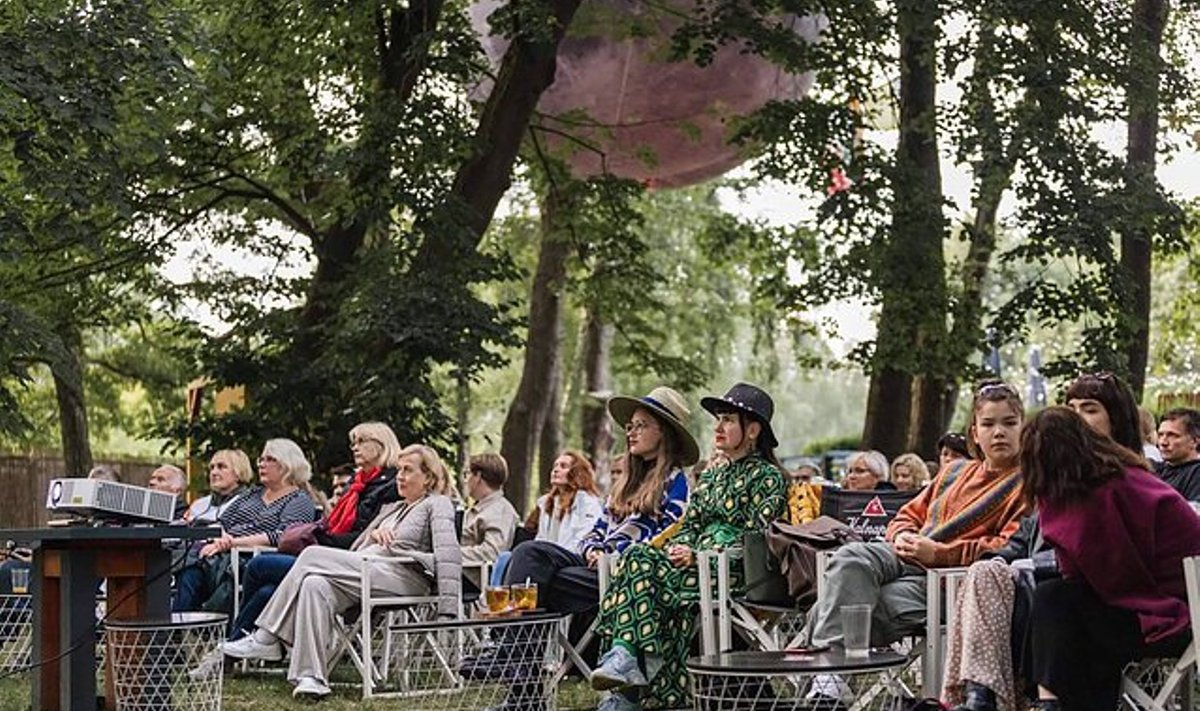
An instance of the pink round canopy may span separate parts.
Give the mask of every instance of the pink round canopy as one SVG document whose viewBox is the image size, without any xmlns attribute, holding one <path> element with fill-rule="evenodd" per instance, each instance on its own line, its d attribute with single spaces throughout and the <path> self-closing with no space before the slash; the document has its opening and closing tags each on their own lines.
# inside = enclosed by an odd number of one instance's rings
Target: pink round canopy
<svg viewBox="0 0 1200 711">
<path fill-rule="evenodd" d="M 729 143 L 732 120 L 752 113 L 771 100 L 800 98 L 811 88 L 812 74 L 789 74 L 765 58 L 749 53 L 738 43 L 719 48 L 710 64 L 702 67 L 690 61 L 669 61 L 670 37 L 692 5 L 689 0 L 663 0 L 653 5 L 636 0 L 585 0 L 561 45 L 554 84 L 541 96 L 535 123 L 547 130 L 535 132 L 550 152 L 564 158 L 576 176 L 585 177 L 606 172 L 659 187 L 681 187 L 719 176 L 745 160 L 744 150 Z M 472 19 L 494 64 L 498 65 L 508 43 L 504 38 L 488 35 L 487 16 L 501 4 L 499 0 L 482 0 L 471 7 Z M 781 18 L 800 36 L 815 42 L 824 18 Z"/>
</svg>

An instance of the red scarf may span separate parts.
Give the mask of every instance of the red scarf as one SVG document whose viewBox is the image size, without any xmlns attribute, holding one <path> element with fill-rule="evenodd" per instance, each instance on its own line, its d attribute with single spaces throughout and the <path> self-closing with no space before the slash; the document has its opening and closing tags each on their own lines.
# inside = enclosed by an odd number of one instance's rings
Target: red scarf
<svg viewBox="0 0 1200 711">
<path fill-rule="evenodd" d="M 357 517 L 357 507 L 360 495 L 368 483 L 378 476 L 382 471 L 382 467 L 375 467 L 369 470 L 358 469 L 350 485 L 345 490 L 328 516 L 325 528 L 329 534 L 342 534 L 350 532 L 353 528 Z"/>
</svg>

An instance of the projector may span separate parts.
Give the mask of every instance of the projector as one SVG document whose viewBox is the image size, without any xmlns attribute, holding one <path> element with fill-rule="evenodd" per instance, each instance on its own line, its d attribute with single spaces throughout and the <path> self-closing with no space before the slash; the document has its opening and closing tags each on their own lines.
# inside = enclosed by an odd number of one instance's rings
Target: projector
<svg viewBox="0 0 1200 711">
<path fill-rule="evenodd" d="M 174 519 L 175 495 L 141 487 L 113 482 L 82 478 L 64 478 L 51 480 L 48 491 L 46 507 L 50 510 L 72 513 L 103 519 L 134 519 L 169 523 Z"/>
</svg>

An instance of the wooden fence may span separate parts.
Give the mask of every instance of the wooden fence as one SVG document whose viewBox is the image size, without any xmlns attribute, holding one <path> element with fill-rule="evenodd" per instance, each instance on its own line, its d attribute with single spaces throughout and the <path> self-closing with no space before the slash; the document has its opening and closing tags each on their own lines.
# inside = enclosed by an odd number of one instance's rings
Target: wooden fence
<svg viewBox="0 0 1200 711">
<path fill-rule="evenodd" d="M 0 455 L 0 528 L 19 528 L 44 526 L 48 519 L 45 502 L 50 479 L 62 477 L 65 470 L 64 460 L 60 457 L 48 456 L 22 456 Z M 153 470 L 162 463 L 133 460 L 113 460 L 101 459 L 94 463 L 111 465 L 120 473 L 122 482 L 142 486 L 146 485 Z"/>
</svg>

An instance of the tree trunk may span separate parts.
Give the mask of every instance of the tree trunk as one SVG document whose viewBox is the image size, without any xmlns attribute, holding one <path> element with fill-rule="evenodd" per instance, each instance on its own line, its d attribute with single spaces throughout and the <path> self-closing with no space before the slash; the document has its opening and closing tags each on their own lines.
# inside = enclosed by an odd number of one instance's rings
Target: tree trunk
<svg viewBox="0 0 1200 711">
<path fill-rule="evenodd" d="M 60 430 L 66 477 L 86 477 L 94 464 L 90 445 L 81 359 L 82 343 L 79 333 L 59 333 L 63 340 L 62 356 L 50 364 L 54 383 L 59 414 Z"/>
<path fill-rule="evenodd" d="M 898 151 L 892 182 L 894 197 L 891 228 L 877 264 L 881 277 L 882 299 L 863 436 L 864 446 L 881 450 L 891 458 L 902 452 L 909 442 L 914 423 L 927 430 L 932 419 L 941 422 L 941 396 L 922 395 L 914 402 L 913 376 L 945 378 L 945 287 L 943 241 L 945 235 L 936 124 L 936 38 L 940 9 L 937 0 L 900 0 L 897 16 L 901 71 Z"/>
<path fill-rule="evenodd" d="M 1163 66 L 1161 47 L 1169 9 L 1169 0 L 1135 0 L 1131 33 L 1127 94 L 1128 104 L 1126 190 L 1131 199 L 1130 204 L 1142 212 L 1130 218 L 1122 231 L 1120 268 L 1129 291 L 1126 314 L 1133 332 L 1125 349 L 1130 385 L 1140 400 L 1143 392 L 1148 359 L 1151 292 L 1152 244 L 1157 207 L 1160 203 L 1155 175 L 1159 109 L 1159 90 Z"/>
<path fill-rule="evenodd" d="M 580 0 L 543 0 L 554 21 L 548 32 L 519 37 L 506 51 L 493 88 L 484 105 L 474 140 L 474 150 L 457 172 L 453 183 L 451 206 L 437 212 L 433 219 L 455 221 L 437 232 L 437 238 L 430 239 L 428 228 L 414 265 L 418 273 L 424 269 L 435 269 L 438 264 L 450 263 L 460 255 L 474 251 L 491 220 L 499 201 L 510 185 L 512 168 L 537 103 L 543 93 L 555 80 L 557 49 L 580 4 Z"/>
<path fill-rule="evenodd" d="M 590 307 L 587 312 L 583 351 L 584 381 L 584 393 L 581 410 L 581 429 L 584 452 L 591 458 L 597 474 L 597 480 L 604 490 L 610 490 L 611 484 L 609 455 L 614 441 L 613 425 L 606 412 L 606 403 L 611 394 L 610 354 L 613 336 L 613 326 L 604 322 L 602 314 L 594 307 Z"/>
<path fill-rule="evenodd" d="M 529 502 L 531 475 L 548 410 L 556 371 L 561 368 L 562 330 L 562 303 L 570 245 L 561 228 L 561 220 L 569 219 L 552 194 L 543 201 L 541 247 L 530 299 L 529 325 L 521 379 L 503 425 L 501 452 L 508 462 L 510 473 L 507 495 L 519 512 L 524 513 Z"/>
<path fill-rule="evenodd" d="M 459 373 L 456 385 L 457 394 L 456 403 L 456 422 L 457 464 L 456 477 L 459 481 L 460 491 L 465 491 L 462 475 L 466 468 L 470 457 L 469 437 L 471 394 L 470 380 L 464 373 Z"/>
<path fill-rule="evenodd" d="M 546 408 L 539 443 L 539 449 L 537 479 L 539 492 L 548 491 L 550 475 L 555 460 L 563 447 L 562 413 L 563 395 L 563 359 L 561 351 L 553 369 L 553 376 L 546 400 Z M 559 321 L 559 331 L 556 337 L 561 344 L 563 337 L 563 320 L 560 313 Z"/>
</svg>

